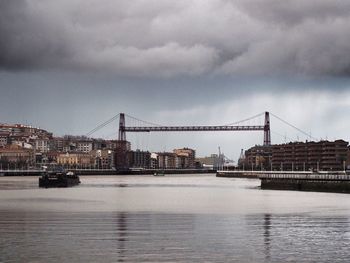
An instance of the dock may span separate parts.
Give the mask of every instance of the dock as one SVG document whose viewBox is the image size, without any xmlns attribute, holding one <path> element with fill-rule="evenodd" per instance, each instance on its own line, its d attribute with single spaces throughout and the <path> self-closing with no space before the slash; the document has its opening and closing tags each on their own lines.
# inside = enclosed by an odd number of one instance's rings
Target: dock
<svg viewBox="0 0 350 263">
<path fill-rule="evenodd" d="M 261 189 L 280 190 L 289 190 L 308 191 L 329 192 L 346 193 L 350 193 L 350 175 L 343 172 L 319 173 L 306 172 L 300 173 L 287 172 L 283 172 L 277 173 L 271 172 L 258 175 L 261 182 Z"/>
</svg>

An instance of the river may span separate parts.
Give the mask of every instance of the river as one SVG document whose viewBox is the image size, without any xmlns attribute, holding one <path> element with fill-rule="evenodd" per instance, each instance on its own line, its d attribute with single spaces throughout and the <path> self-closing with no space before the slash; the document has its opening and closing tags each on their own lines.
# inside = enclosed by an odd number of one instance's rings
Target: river
<svg viewBox="0 0 350 263">
<path fill-rule="evenodd" d="M 37 177 L 0 177 L 0 262 L 157 262 L 350 262 L 350 195 L 346 194 L 286 191 L 272 191 L 259 189 L 260 181 L 255 179 L 216 178 L 213 174 L 199 175 L 133 176 L 83 176 L 81 186 L 58 189 L 38 189 Z"/>
</svg>

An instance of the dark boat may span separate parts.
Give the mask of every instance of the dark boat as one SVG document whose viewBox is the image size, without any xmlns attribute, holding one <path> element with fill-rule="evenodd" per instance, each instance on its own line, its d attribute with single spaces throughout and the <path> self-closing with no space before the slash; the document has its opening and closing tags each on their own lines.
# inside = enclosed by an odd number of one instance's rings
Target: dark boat
<svg viewBox="0 0 350 263">
<path fill-rule="evenodd" d="M 80 180 L 79 177 L 72 172 L 47 172 L 39 178 L 39 187 L 47 188 L 56 187 L 69 187 L 74 186 L 80 184 Z"/>
</svg>

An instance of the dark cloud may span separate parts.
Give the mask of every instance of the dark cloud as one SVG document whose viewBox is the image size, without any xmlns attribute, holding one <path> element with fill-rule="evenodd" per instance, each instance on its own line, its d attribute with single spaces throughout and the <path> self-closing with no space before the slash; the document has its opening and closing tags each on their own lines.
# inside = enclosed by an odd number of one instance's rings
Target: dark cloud
<svg viewBox="0 0 350 263">
<path fill-rule="evenodd" d="M 3 0 L 0 4 L 0 67 L 4 70 L 41 70 L 45 69 L 82 71 L 87 72 L 109 72 L 122 76 L 140 76 L 157 77 L 186 75 L 191 76 L 200 76 L 210 74 L 224 74 L 237 76 L 293 74 L 310 75 L 348 75 L 350 64 L 350 36 L 348 32 L 350 21 L 350 4 L 345 1 L 314 0 L 310 1 L 243 0 L 229 1 L 224 0 L 160 1 L 150 0 L 120 1 L 104 0 L 100 1 L 82 0 L 43 1 L 39 0 Z"/>
<path fill-rule="evenodd" d="M 29 70 L 66 67 L 70 65 L 71 61 L 65 64 L 66 61 L 71 59 L 72 43 L 67 39 L 59 21 L 50 19 L 51 12 L 55 10 L 48 10 L 38 1 L 8 0 L 0 1 L 0 67 L 4 69 L 13 70 Z"/>
</svg>

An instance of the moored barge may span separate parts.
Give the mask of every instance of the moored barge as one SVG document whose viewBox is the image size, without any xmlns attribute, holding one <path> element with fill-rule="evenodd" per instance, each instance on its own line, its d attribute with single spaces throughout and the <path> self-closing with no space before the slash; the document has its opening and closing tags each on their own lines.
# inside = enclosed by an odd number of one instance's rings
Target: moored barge
<svg viewBox="0 0 350 263">
<path fill-rule="evenodd" d="M 39 178 L 39 187 L 48 188 L 71 187 L 80 184 L 80 180 L 78 176 L 72 172 L 47 172 Z"/>
</svg>

